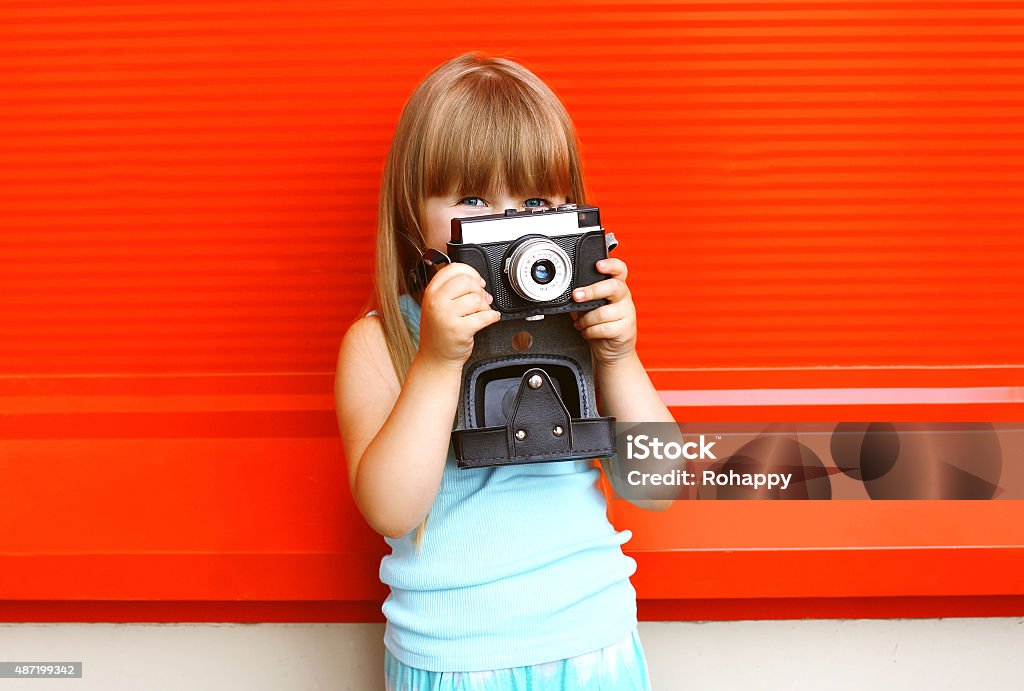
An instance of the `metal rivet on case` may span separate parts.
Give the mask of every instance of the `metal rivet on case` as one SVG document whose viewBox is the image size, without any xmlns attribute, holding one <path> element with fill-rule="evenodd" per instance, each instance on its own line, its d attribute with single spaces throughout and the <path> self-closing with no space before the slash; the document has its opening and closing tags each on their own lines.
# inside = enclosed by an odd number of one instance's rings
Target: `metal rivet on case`
<svg viewBox="0 0 1024 691">
<path fill-rule="evenodd" d="M 528 385 L 533 389 L 537 389 L 542 385 L 543 381 L 541 376 L 534 374 L 528 381 Z"/>
<path fill-rule="evenodd" d="M 562 436 L 562 435 L 564 431 L 562 427 L 560 426 L 556 426 L 553 428 L 553 432 L 554 436 L 558 437 Z"/>
<path fill-rule="evenodd" d="M 517 430 L 515 434 L 516 439 L 520 441 L 524 440 L 525 439 L 527 435 L 525 430 Z"/>
</svg>

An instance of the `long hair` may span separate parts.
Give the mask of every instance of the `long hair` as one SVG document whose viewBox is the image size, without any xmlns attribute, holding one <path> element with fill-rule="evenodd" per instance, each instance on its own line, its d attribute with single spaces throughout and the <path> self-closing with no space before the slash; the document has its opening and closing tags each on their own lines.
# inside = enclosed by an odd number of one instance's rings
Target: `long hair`
<svg viewBox="0 0 1024 691">
<path fill-rule="evenodd" d="M 563 105 L 547 85 L 528 69 L 513 61 L 472 52 L 451 59 L 431 71 L 412 93 L 400 114 L 383 174 L 379 197 L 374 294 L 393 367 L 402 385 L 417 350 L 399 307 L 399 296 L 411 292 L 406 273 L 427 246 L 424 222 L 424 201 L 431 196 L 478 195 L 493 199 L 504 188 L 517 197 L 538 194 L 550 196 L 565 194 L 569 203 L 586 204 L 578 141 L 572 121 Z M 413 541 L 419 551 L 428 516 L 418 527 Z"/>
</svg>

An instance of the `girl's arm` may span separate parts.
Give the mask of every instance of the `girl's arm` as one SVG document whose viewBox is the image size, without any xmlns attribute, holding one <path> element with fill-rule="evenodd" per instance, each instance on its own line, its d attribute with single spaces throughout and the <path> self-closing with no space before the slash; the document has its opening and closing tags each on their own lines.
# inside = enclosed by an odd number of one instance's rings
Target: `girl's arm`
<svg viewBox="0 0 1024 691">
<path fill-rule="evenodd" d="M 635 350 L 621 360 L 613 363 L 596 363 L 595 370 L 596 379 L 600 385 L 603 414 L 613 416 L 623 422 L 675 422 L 674 418 L 657 392 Z"/>
<path fill-rule="evenodd" d="M 375 317 L 364 317 L 353 325 L 342 341 L 335 384 L 336 410 L 348 466 L 349 484 L 355 503 L 370 526 L 379 534 L 396 539 L 406 534 L 422 522 L 433 503 L 441 483 L 461 383 L 461 368 L 431 361 L 417 353 L 407 374 L 405 386 L 400 387 L 389 357 L 382 330 Z"/>
<path fill-rule="evenodd" d="M 398 539 L 419 525 L 428 513 L 440 488 L 459 396 L 463 365 L 472 351 L 474 333 L 500 319 L 500 313 L 490 308 L 491 299 L 479 274 L 466 264 L 454 263 L 442 268 L 431 280 L 424 293 L 420 325 L 420 346 L 401 387 L 391 363 L 384 334 L 376 317 L 362 317 L 347 331 L 340 349 L 335 384 L 336 411 L 348 466 L 350 488 L 355 502 L 371 527 L 380 534 Z"/>
</svg>

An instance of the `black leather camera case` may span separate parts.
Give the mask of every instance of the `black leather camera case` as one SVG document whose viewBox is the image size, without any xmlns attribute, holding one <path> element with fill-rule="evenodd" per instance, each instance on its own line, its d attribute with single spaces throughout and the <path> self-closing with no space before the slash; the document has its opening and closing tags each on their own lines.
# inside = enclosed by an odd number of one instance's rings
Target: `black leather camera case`
<svg viewBox="0 0 1024 691">
<path fill-rule="evenodd" d="M 588 342 L 577 332 L 568 314 L 555 314 L 538 321 L 514 320 L 498 322 L 476 333 L 473 353 L 464 370 L 453 440 L 458 466 L 464 468 L 609 457 L 615 454 L 615 418 L 597 415 L 592 358 Z M 518 351 L 513 345 L 518 333 L 520 342 L 531 340 L 529 349 Z"/>
</svg>

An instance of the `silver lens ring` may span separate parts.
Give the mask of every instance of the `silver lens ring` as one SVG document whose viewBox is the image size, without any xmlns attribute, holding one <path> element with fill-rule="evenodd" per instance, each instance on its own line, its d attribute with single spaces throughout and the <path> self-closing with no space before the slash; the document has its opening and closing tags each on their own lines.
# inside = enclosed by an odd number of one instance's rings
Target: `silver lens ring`
<svg viewBox="0 0 1024 691">
<path fill-rule="evenodd" d="M 545 302 L 553 300 L 566 291 L 572 278 L 571 264 L 568 255 L 559 246 L 549 239 L 543 238 L 531 238 L 518 245 L 505 264 L 509 282 L 515 292 L 525 299 L 535 302 Z M 534 279 L 532 268 L 543 259 L 553 267 L 553 277 L 545 283 L 541 283 Z"/>
</svg>

